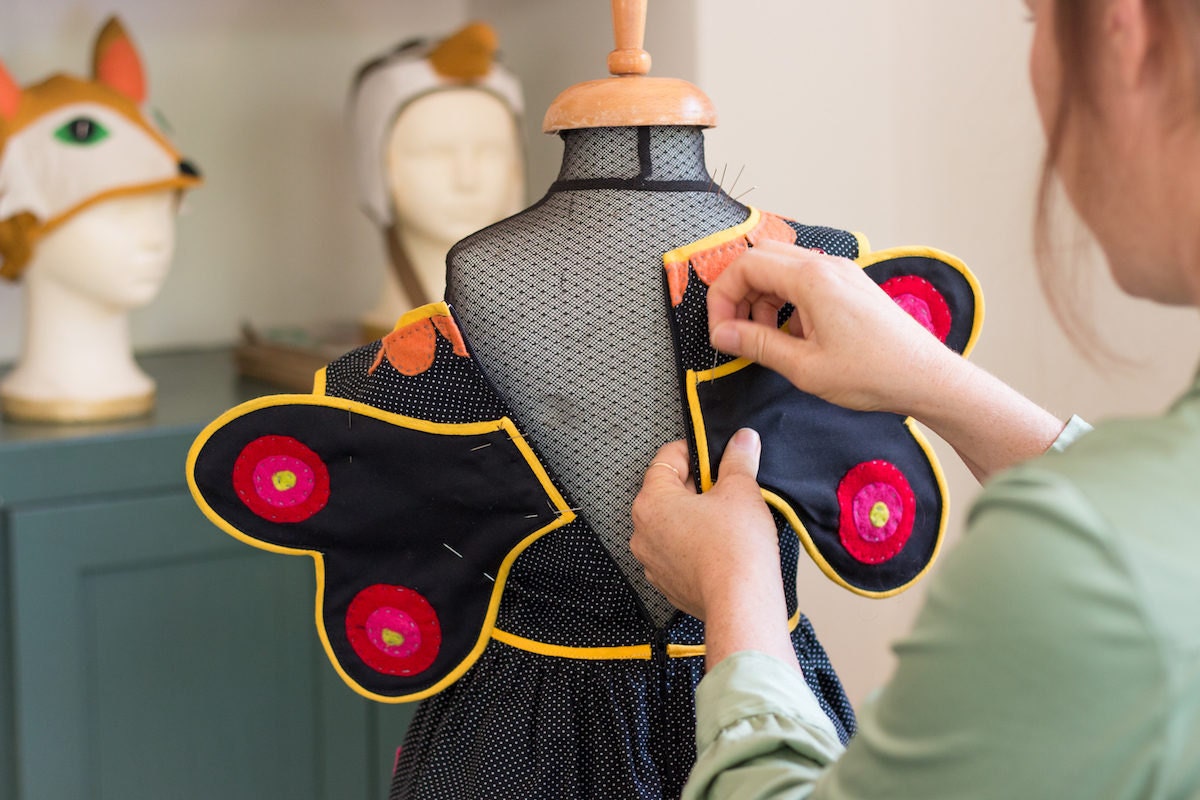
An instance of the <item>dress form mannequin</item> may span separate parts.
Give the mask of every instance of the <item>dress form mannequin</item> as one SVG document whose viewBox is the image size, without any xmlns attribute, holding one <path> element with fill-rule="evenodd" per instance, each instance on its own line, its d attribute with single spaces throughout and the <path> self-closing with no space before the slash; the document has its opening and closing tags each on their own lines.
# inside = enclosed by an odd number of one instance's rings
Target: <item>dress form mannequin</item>
<svg viewBox="0 0 1200 800">
<path fill-rule="evenodd" d="M 524 162 L 517 122 L 521 107 L 520 91 L 515 79 L 493 61 L 497 44 L 493 30 L 482 23 L 472 23 L 430 50 L 421 43 L 411 43 L 363 68 L 357 78 L 353 112 L 356 132 L 360 191 L 365 211 L 380 228 L 392 267 L 385 272 L 376 303 L 360 318 L 367 340 L 385 335 L 404 312 L 444 296 L 446 252 L 461 238 L 519 210 L 524 199 Z"/>
<path fill-rule="evenodd" d="M 93 421 L 141 415 L 154 408 L 155 384 L 134 362 L 130 340 L 128 312 L 149 302 L 156 295 L 166 277 L 174 249 L 176 197 L 168 191 L 114 198 L 86 209 L 42 239 L 25 272 L 25 335 L 19 361 L 0 386 L 0 402 L 6 415 L 18 419 L 44 421 Z"/>
<path fill-rule="evenodd" d="M 695 125 L 575 129 L 564 133 L 564 159 L 559 178 L 539 204 L 460 243 L 449 255 L 447 300 L 459 311 L 464 332 L 489 367 L 492 377 L 638 593 L 656 625 L 663 625 L 675 609 L 648 583 L 627 548 L 632 529 L 628 509 L 640 483 L 641 470 L 662 443 L 685 435 L 662 280 L 662 257 L 669 249 L 742 222 L 749 211 L 717 188 L 705 169 L 702 131 Z M 586 318 L 577 317 L 576 309 L 588 309 Z"/>
<path fill-rule="evenodd" d="M 703 277 L 715 259 L 762 240 L 797 240 L 819 231 L 744 207 L 717 188 L 704 167 L 702 127 L 713 124 L 712 111 L 670 80 L 662 92 L 644 91 L 646 78 L 615 78 L 622 88 L 593 115 L 585 89 L 583 122 L 559 114 L 566 149 L 560 178 L 538 204 L 466 238 L 449 252 L 447 303 L 431 303 L 404 315 L 387 335 L 341 356 L 317 374 L 312 395 L 261 398 L 226 412 L 198 437 L 189 454 L 189 478 L 196 503 L 217 526 L 253 547 L 313 558 L 318 572 L 318 632 L 331 660 L 351 689 L 380 702 L 422 701 L 406 735 L 392 784 L 395 800 L 444 800 L 448 798 L 664 798 L 678 796 L 695 755 L 694 691 L 704 672 L 703 623 L 677 611 L 645 583 L 627 555 L 629 503 L 649 459 L 663 441 L 694 433 L 695 364 L 709 370 L 706 325 L 694 308 L 701 280 L 690 281 L 678 302 L 680 252 L 692 274 Z M 807 681 L 843 742 L 854 732 L 853 711 L 794 595 L 800 538 L 780 520 L 780 561 L 792 640 Z M 819 228 L 853 252 L 856 239 L 847 232 Z M 726 373 L 756 379 L 762 371 L 740 365 Z M 689 100 L 664 114 L 663 97 Z"/>
<path fill-rule="evenodd" d="M 705 166 L 702 128 L 716 125 L 716 113 L 707 97 L 696 87 L 678 79 L 646 77 L 652 59 L 642 47 L 646 14 L 645 0 L 613 0 L 615 47 L 607 62 L 613 77 L 570 86 L 547 110 L 543 130 L 563 135 L 565 150 L 559 178 L 539 204 L 461 243 L 448 257 L 448 299 L 465 318 L 464 328 L 482 355 L 494 360 L 491 374 L 543 450 L 644 605 L 654 625 L 663 626 L 675 610 L 646 579 L 627 546 L 633 529 L 628 510 L 640 482 L 640 471 L 663 442 L 683 437 L 684 425 L 673 375 L 675 365 L 661 283 L 662 255 L 672 248 L 743 221 L 749 211 L 716 187 Z M 532 310 L 586 308 L 591 312 L 583 328 L 569 317 L 538 319 Z"/>
</svg>

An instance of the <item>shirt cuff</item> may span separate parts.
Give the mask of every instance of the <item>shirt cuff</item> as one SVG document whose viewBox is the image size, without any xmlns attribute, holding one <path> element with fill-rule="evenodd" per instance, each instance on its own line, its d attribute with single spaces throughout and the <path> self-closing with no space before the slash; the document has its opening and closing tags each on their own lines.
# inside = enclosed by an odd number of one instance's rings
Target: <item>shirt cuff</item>
<svg viewBox="0 0 1200 800">
<path fill-rule="evenodd" d="M 827 735 L 835 743 L 840 743 L 836 731 L 800 672 L 793 667 L 767 654 L 755 651 L 740 651 L 725 658 L 702 679 L 696 693 L 698 751 L 702 751 L 716 740 L 722 731 L 750 717 L 769 715 L 785 717 Z"/>
<path fill-rule="evenodd" d="M 1093 430 L 1092 426 L 1076 415 L 1072 415 L 1059 435 L 1049 448 L 1051 451 L 1062 452 L 1077 440 Z"/>
</svg>

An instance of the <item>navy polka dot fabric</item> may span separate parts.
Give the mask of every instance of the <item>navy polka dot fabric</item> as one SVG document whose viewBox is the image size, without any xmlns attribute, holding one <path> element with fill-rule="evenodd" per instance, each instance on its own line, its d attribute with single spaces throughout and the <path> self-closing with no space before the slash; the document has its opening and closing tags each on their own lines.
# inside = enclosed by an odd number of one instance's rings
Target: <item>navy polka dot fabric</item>
<svg viewBox="0 0 1200 800">
<path fill-rule="evenodd" d="M 677 612 L 664 629 L 653 625 L 628 581 L 585 520 L 577 519 L 533 542 L 515 561 L 505 584 L 495 628 L 508 636 L 560 648 L 641 648 L 644 658 L 578 658 L 532 652 L 494 638 L 470 670 L 450 687 L 421 703 L 403 744 L 390 796 L 398 799 L 505 798 L 677 798 L 695 757 L 694 690 L 704 673 L 703 655 L 670 655 L 669 647 L 703 644 L 703 623 Z M 378 342 L 347 354 L 326 369 L 326 394 L 367 403 L 391 412 L 435 421 L 466 422 L 511 415 L 475 358 L 456 355 L 449 341 L 438 335 L 434 365 L 415 376 L 404 375 L 378 356 Z M 801 616 L 792 637 L 807 679 L 845 742 L 854 732 L 855 717 L 837 678 L 807 619 Z M 789 613 L 796 612 L 795 579 L 799 541 L 784 519 L 777 517 Z"/>
</svg>

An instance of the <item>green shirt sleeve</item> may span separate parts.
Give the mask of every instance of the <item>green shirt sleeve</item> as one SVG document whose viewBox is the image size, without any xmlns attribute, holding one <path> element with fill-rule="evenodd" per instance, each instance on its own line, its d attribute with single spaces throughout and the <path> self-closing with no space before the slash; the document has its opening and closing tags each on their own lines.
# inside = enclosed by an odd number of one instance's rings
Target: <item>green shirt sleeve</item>
<svg viewBox="0 0 1200 800">
<path fill-rule="evenodd" d="M 1106 521 L 1068 479 L 1050 470 L 1020 468 L 997 479 L 975 505 L 964 540 L 943 561 L 912 632 L 896 646 L 897 668 L 892 680 L 860 714 L 859 732 L 843 752 L 799 674 L 759 653 L 736 653 L 708 674 L 697 691 L 698 758 L 685 798 L 819 798 L 831 800 L 985 799 L 1147 796 L 1112 793 L 1115 784 L 1145 790 L 1152 779 L 1156 731 L 1166 727 L 1157 715 L 1166 681 L 1135 587 Z"/>
</svg>

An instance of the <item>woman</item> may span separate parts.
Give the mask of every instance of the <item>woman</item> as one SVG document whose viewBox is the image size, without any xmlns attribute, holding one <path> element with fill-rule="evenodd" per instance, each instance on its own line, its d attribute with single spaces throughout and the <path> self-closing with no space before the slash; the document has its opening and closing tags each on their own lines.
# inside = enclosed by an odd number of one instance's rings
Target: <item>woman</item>
<svg viewBox="0 0 1200 800">
<path fill-rule="evenodd" d="M 969 516 L 967 536 L 939 567 L 912 633 L 897 645 L 896 675 L 860 715 L 859 735 L 843 750 L 811 698 L 788 648 L 774 527 L 755 483 L 759 440 L 750 430 L 733 437 L 712 492 L 696 496 L 687 479 L 687 455 L 681 442 L 662 448 L 634 505 L 633 549 L 652 581 L 681 608 L 707 621 L 708 674 L 698 689 L 698 760 L 684 797 L 951 798 L 1115 798 L 1200 796 L 1200 510 L 1200 382 L 1159 418 L 1104 424 L 1089 434 L 1081 423 L 1064 424 L 936 343 L 851 263 L 785 247 L 757 247 L 732 265 L 709 291 L 710 328 L 715 347 L 776 369 L 803 389 L 849 407 L 911 414 L 950 442 L 987 487 Z M 1195 0 L 1028 0 L 1036 27 L 1031 63 L 1033 87 L 1049 142 L 1047 164 L 1105 251 L 1118 285 L 1131 294 L 1169 304 L 1200 305 L 1200 77 L 1200 3 Z M 792 336 L 774 329 L 776 309 L 793 302 Z"/>
</svg>

